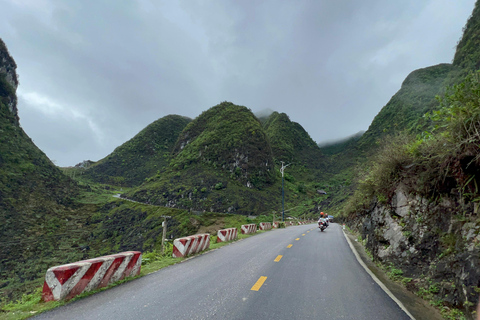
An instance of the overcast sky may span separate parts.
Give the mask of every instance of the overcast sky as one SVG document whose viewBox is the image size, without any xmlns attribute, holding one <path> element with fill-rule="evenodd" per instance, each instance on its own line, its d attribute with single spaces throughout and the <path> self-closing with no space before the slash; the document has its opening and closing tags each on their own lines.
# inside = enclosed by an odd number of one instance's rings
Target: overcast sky
<svg viewBox="0 0 480 320">
<path fill-rule="evenodd" d="M 463 28 L 474 7 L 474 0 L 405 0 L 399 1 L 371 0 L 197 1 L 151 0 L 128 1 L 72 0 L 0 0 L 0 34 L 17 64 L 20 83 L 18 90 L 20 124 L 38 147 L 60 166 L 70 166 L 87 159 L 96 161 L 104 157 L 152 122 L 169 114 L 178 114 L 194 118 L 203 111 L 223 101 L 245 106 L 256 112 L 267 108 L 288 114 L 291 120 L 300 123 L 317 143 L 343 138 L 367 129 L 375 116 L 400 87 L 403 80 L 413 70 L 441 63 L 450 63 Z"/>
</svg>

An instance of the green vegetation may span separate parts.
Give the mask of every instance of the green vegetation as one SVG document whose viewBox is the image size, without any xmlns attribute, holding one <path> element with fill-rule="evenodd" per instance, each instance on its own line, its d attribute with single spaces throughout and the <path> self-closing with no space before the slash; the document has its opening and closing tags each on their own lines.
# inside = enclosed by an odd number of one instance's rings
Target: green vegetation
<svg viewBox="0 0 480 320">
<path fill-rule="evenodd" d="M 207 110 L 187 125 L 180 135 L 175 145 L 172 158 L 165 170 L 150 178 L 142 185 L 128 192 L 126 196 L 142 202 L 171 207 L 189 209 L 200 212 L 224 212 L 256 215 L 262 212 L 269 212 L 279 209 L 281 190 L 281 177 L 279 171 L 277 155 L 273 154 L 270 137 L 273 132 L 280 132 L 276 127 L 280 122 L 283 135 L 295 143 L 292 150 L 306 156 L 315 158 L 315 154 L 319 155 L 319 149 L 306 133 L 299 125 L 289 121 L 287 116 L 276 113 L 270 116 L 264 127 L 248 108 L 224 102 Z M 293 163 L 287 170 L 285 187 L 287 208 L 297 207 L 312 198 L 315 193 L 314 186 L 318 175 L 316 170 L 307 168 L 304 163 Z M 304 210 L 294 210 L 290 214 L 305 214 Z"/>
<path fill-rule="evenodd" d="M 118 282 L 111 284 L 107 287 L 83 293 L 68 301 L 54 301 L 46 303 L 41 300 L 42 287 L 38 285 L 32 293 L 23 294 L 20 299 L 4 304 L 0 310 L 2 318 L 16 320 L 24 319 L 36 314 L 47 311 L 66 304 L 70 303 L 129 281 L 136 278 L 128 278 Z M 147 251 L 142 254 L 142 265 L 140 277 L 174 264 L 181 262 L 184 258 L 172 258 L 172 251 L 173 246 L 171 242 L 167 242 L 165 251 L 162 254 L 158 245 L 151 251 Z M 221 226 L 216 226 L 217 229 L 235 227 L 239 229 L 240 225 L 253 222 L 245 216 L 231 215 L 226 216 L 222 215 L 214 214 L 208 217 L 200 217 L 202 223 L 209 225 L 215 224 L 219 219 L 223 217 L 225 225 Z M 208 250 L 214 250 L 229 244 L 233 241 L 227 242 L 216 243 L 216 235 L 211 235 L 210 246 Z M 238 239 L 243 239 L 256 235 L 254 234 L 238 234 Z M 139 205 L 151 209 L 151 206 Z M 163 208 L 152 208 L 155 209 L 163 210 Z M 199 233 L 204 231 L 198 230 Z"/>
<path fill-rule="evenodd" d="M 367 172 L 360 181 L 358 189 L 350 200 L 346 208 L 346 214 L 367 208 L 370 204 L 371 199 L 375 196 L 386 201 L 391 199 L 398 184 L 402 183 L 412 192 L 431 199 L 443 194 L 448 195 L 454 190 L 460 193 L 466 202 L 472 201 L 476 202 L 480 200 L 479 186 L 480 182 L 480 148 L 478 142 L 480 138 L 480 110 L 479 106 L 480 96 L 480 72 L 469 74 L 463 82 L 448 89 L 443 98 L 439 98 L 440 106 L 438 110 L 426 114 L 425 118 L 431 119 L 433 131 L 414 136 L 405 134 L 401 134 L 386 140 L 383 146 L 368 167 Z"/>
<path fill-rule="evenodd" d="M 170 154 L 180 133 L 191 120 L 188 118 L 176 115 L 169 115 L 158 120 L 150 124 L 133 138 L 114 150 L 114 152 L 105 158 L 88 166 L 82 166 L 81 174 L 95 182 L 125 186 L 133 186 L 141 184 L 145 179 L 163 170 L 170 160 Z"/>
<path fill-rule="evenodd" d="M 286 163 L 294 163 L 309 168 L 315 168 L 317 169 L 324 168 L 320 149 L 305 130 L 298 123 L 290 121 L 289 117 L 284 113 L 273 112 L 265 122 L 263 126 L 270 143 L 276 162 L 284 161 Z"/>
<path fill-rule="evenodd" d="M 250 184 L 254 187 L 259 188 L 274 182 L 272 153 L 265 134 L 259 121 L 250 110 L 242 106 L 237 106 L 229 102 L 224 102 L 204 112 L 190 123 L 180 135 L 174 149 L 174 158 L 170 163 L 170 168 L 177 171 L 193 166 L 203 165 L 209 168 L 217 169 L 223 173 L 228 173 L 232 179 L 246 185 Z"/>
<path fill-rule="evenodd" d="M 463 30 L 463 34 L 461 39 L 457 45 L 457 47 L 453 62 L 454 65 L 459 67 L 464 70 L 475 70 L 479 69 L 480 53 L 478 49 L 480 46 L 480 39 L 478 36 L 480 33 L 480 21 L 478 18 L 480 15 L 480 6 L 477 1 L 471 16 L 467 22 Z"/>
<path fill-rule="evenodd" d="M 379 140 L 387 135 L 393 135 L 405 131 L 415 134 L 424 128 L 428 123 L 421 122 L 423 114 L 436 108 L 437 104 L 435 97 L 443 92 L 447 76 L 456 69 L 452 65 L 448 64 L 442 64 L 417 70 L 409 74 L 403 83 L 401 88 L 382 109 L 372 122 L 368 130 L 361 138 L 359 142 L 359 146 L 364 149 L 372 149 Z"/>
<path fill-rule="evenodd" d="M 0 84 L 2 95 L 0 102 L 0 171 L 0 242 L 2 246 L 0 253 L 0 302 L 17 297 L 19 292 L 31 283 L 39 284 L 38 275 L 46 270 L 45 267 L 59 260 L 65 260 L 83 256 L 78 250 L 66 251 L 69 247 L 79 239 L 79 231 L 85 219 L 84 215 L 73 211 L 74 205 L 73 199 L 79 194 L 80 189 L 75 182 L 65 176 L 61 172 L 33 143 L 18 124 L 16 114 L 4 103 L 17 100 L 3 94 L 11 95 L 14 91 L 4 79 L 4 75 L 0 73 Z"/>
</svg>

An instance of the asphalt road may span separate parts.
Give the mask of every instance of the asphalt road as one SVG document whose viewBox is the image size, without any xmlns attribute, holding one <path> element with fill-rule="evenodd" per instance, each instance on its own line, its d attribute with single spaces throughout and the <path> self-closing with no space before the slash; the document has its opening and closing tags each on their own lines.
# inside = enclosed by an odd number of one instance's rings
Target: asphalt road
<svg viewBox="0 0 480 320">
<path fill-rule="evenodd" d="M 333 224 L 324 232 L 320 232 L 315 225 L 296 226 L 266 232 L 237 242 L 108 290 L 37 316 L 36 319 L 246 319 L 410 319 L 400 308 L 374 281 L 358 263 L 347 242 L 339 225 Z"/>
</svg>

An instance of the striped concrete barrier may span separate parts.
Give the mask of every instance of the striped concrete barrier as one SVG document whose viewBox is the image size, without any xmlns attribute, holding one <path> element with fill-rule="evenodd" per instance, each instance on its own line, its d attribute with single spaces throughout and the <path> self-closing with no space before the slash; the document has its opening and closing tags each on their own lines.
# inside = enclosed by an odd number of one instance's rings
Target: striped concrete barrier
<svg viewBox="0 0 480 320">
<path fill-rule="evenodd" d="M 121 253 L 77 262 L 50 268 L 46 272 L 42 295 L 42 299 L 46 301 L 70 299 L 81 293 L 90 291 L 107 286 L 109 284 L 123 279 L 127 277 L 131 277 L 139 275 L 141 267 L 142 253 L 137 251 L 130 251 Z"/>
<path fill-rule="evenodd" d="M 259 229 L 262 230 L 268 230 L 272 228 L 272 224 L 269 222 L 261 222 L 259 225 Z"/>
<path fill-rule="evenodd" d="M 220 242 L 225 242 L 233 240 L 237 238 L 238 236 L 238 232 L 237 228 L 228 228 L 226 229 L 218 230 L 217 235 L 217 243 Z"/>
<path fill-rule="evenodd" d="M 203 251 L 209 248 L 210 244 L 210 234 L 198 234 L 181 238 L 175 239 L 173 243 L 173 257 L 183 257 Z"/>
<path fill-rule="evenodd" d="M 241 226 L 241 233 L 244 234 L 255 233 L 257 232 L 257 228 L 256 224 L 246 224 Z"/>
<path fill-rule="evenodd" d="M 278 228 L 279 226 L 279 222 L 273 222 L 272 224 L 272 228 Z"/>
</svg>

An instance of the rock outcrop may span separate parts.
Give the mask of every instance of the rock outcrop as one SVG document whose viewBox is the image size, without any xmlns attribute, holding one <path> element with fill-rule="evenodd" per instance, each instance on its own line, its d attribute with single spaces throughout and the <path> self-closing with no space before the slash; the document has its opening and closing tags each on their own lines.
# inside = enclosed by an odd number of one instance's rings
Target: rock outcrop
<svg viewBox="0 0 480 320">
<path fill-rule="evenodd" d="M 2 82 L 0 85 L 0 99 L 6 104 L 16 120 L 16 124 L 18 125 L 19 121 L 17 106 L 17 98 L 15 93 L 18 86 L 18 78 L 16 72 L 17 65 L 14 60 L 10 55 L 6 46 L 2 39 L 0 39 L 0 82 Z"/>
<path fill-rule="evenodd" d="M 439 307 L 463 309 L 468 314 L 472 314 L 479 299 L 480 283 L 480 225 L 475 222 L 477 207 L 472 204 L 465 204 L 454 195 L 435 201 L 430 201 L 419 196 L 407 193 L 402 185 L 399 185 L 390 203 L 372 202 L 371 207 L 354 218 L 352 227 L 360 231 L 366 247 L 371 253 L 374 259 L 401 271 L 408 288 L 433 301 L 437 301 Z"/>
</svg>

